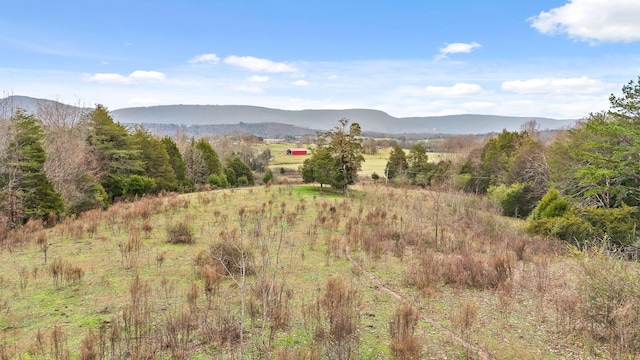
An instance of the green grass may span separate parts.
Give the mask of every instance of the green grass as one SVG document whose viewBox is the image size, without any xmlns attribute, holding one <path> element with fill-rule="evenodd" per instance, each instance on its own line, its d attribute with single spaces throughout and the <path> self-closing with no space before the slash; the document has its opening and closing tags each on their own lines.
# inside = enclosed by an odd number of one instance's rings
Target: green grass
<svg viewBox="0 0 640 360">
<path fill-rule="evenodd" d="M 286 155 L 286 149 L 293 147 L 299 147 L 299 144 L 287 143 L 283 144 L 268 144 L 273 158 L 269 166 L 276 175 L 281 168 L 297 171 L 303 164 L 304 160 L 310 157 L 310 155 Z M 363 179 L 369 179 L 374 172 L 378 174 L 381 178 L 385 178 L 385 170 L 391 148 L 378 149 L 377 154 L 362 154 L 365 160 L 362 164 L 362 168 L 358 175 Z M 438 162 L 444 160 L 453 160 L 456 156 L 455 154 L 431 152 L 427 154 L 431 162 Z M 313 149 L 309 146 L 302 146 L 308 149 Z M 408 148 L 405 150 L 408 155 Z"/>
<path fill-rule="evenodd" d="M 150 284 L 151 293 L 146 300 L 151 308 L 152 329 L 162 330 L 167 318 L 187 309 L 187 292 L 194 281 L 199 290 L 189 358 L 228 358 L 240 356 L 238 350 L 230 353 L 226 345 L 200 337 L 202 321 L 221 315 L 240 316 L 241 290 L 231 279 L 223 279 L 217 293 L 208 301 L 204 295 L 204 282 L 197 271 L 194 259 L 213 242 L 222 241 L 222 233 L 237 231 L 239 239 L 252 248 L 257 268 L 285 283 L 291 293 L 289 326 L 275 333 L 271 340 L 263 336 L 261 316 L 250 317 L 250 311 L 260 314 L 261 298 L 256 295 L 256 288 L 247 291 L 245 358 L 265 353 L 264 343 L 270 343 L 268 358 L 276 358 L 276 348 L 304 351 L 312 347 L 314 329 L 306 323 L 302 309 L 322 294 L 327 278 L 339 276 L 347 280 L 360 294 L 360 358 L 384 359 L 389 357 L 388 321 L 400 302 L 382 291 L 364 274 L 356 270 L 345 257 L 346 244 L 350 247 L 352 255 L 363 267 L 426 314 L 454 332 L 460 332 L 454 320 L 464 300 L 472 299 L 478 306 L 478 317 L 466 337 L 498 358 L 592 358 L 576 334 L 569 336 L 557 329 L 555 304 L 557 293 L 571 291 L 578 284 L 572 276 L 575 263 L 555 252 L 550 256 L 542 250 L 514 263 L 513 287 L 503 310 L 499 290 L 469 288 L 438 283 L 428 292 L 407 284 L 407 274 L 425 249 L 430 249 L 440 257 L 456 257 L 463 253 L 473 253 L 485 260 L 498 252 L 510 252 L 510 243 L 523 237 L 518 228 L 522 223 L 493 216 L 481 199 L 455 193 L 443 193 L 442 224 L 444 236 L 437 245 L 433 243 L 434 198 L 428 190 L 393 188 L 369 184 L 353 187 L 349 200 L 329 188 L 320 193 L 318 186 L 275 186 L 223 190 L 144 200 L 137 203 L 121 204 L 95 215 L 100 224 L 94 237 L 70 235 L 72 225 L 87 224 L 89 219 L 81 219 L 47 230 L 50 243 L 49 263 L 58 257 L 84 269 L 85 275 L 80 284 L 55 288 L 43 260 L 43 254 L 33 242 L 2 250 L 0 256 L 0 344 L 10 344 L 13 358 L 30 358 L 35 334 L 39 330 L 48 336 L 54 326 L 61 326 L 67 335 L 69 349 L 75 359 L 87 330 L 112 325 L 115 319 L 121 319 L 131 300 L 130 286 L 136 275 Z M 423 344 L 427 358 L 464 358 L 467 351 L 421 320 L 416 331 Z M 196 239 L 195 244 L 167 244 L 166 226 L 179 221 L 190 224 Z M 120 249 L 137 230 L 142 244 L 134 267 L 123 265 Z M 541 293 L 534 288 L 538 275 L 536 261 L 543 258 L 549 261 L 549 289 Z M 378 259 L 364 251 L 365 240 L 379 237 L 383 251 Z M 398 240 L 413 241 L 400 256 L 392 252 Z M 19 271 L 29 269 L 26 289 L 21 289 Z M 153 227 L 148 237 L 140 230 L 145 220 Z M 161 347 L 158 358 L 171 358 L 169 351 Z M 248 286 L 256 286 L 258 277 L 246 278 Z M 158 253 L 164 253 L 165 259 L 161 265 L 155 260 Z M 10 310 L 2 310 L 3 299 L 10 303 Z M 545 244 L 531 243 L 531 249 L 543 248 Z M 139 216 L 145 206 L 150 217 Z"/>
</svg>

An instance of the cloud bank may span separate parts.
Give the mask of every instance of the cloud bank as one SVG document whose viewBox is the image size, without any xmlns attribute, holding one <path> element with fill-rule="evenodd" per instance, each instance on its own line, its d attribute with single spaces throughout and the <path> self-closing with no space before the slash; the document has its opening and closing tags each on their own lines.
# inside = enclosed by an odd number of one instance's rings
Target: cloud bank
<svg viewBox="0 0 640 360">
<path fill-rule="evenodd" d="M 531 26 L 537 29 L 540 33 L 548 35 L 561 34 L 567 34 L 570 38 L 593 43 L 608 42 L 633 42 L 640 41 L 640 1 L 636 0 L 571 0 L 570 2 L 560 7 L 545 11 L 529 19 Z"/>
<path fill-rule="evenodd" d="M 126 84 L 130 84 L 136 82 L 136 80 L 164 80 L 167 76 L 163 73 L 155 71 L 147 71 L 137 70 L 126 76 L 115 73 L 97 73 L 93 75 L 84 75 L 84 81 L 106 83 Z"/>
<path fill-rule="evenodd" d="M 549 93 L 550 94 L 593 94 L 601 92 L 607 89 L 609 85 L 599 80 L 591 79 L 587 77 L 580 77 L 578 78 L 535 78 L 524 80 L 518 80 L 504 81 L 501 86 L 503 90 L 521 94 Z"/>
<path fill-rule="evenodd" d="M 248 56 L 237 56 L 233 55 L 225 58 L 224 62 L 230 65 L 236 66 L 251 71 L 256 72 L 279 73 L 288 73 L 297 72 L 296 68 L 285 63 L 279 62 L 274 62 L 270 60 Z"/>
</svg>

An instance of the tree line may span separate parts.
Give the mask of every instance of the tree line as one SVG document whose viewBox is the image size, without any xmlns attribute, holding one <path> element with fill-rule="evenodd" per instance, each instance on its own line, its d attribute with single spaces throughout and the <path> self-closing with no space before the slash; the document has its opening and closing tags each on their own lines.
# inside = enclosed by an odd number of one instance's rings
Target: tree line
<svg viewBox="0 0 640 360">
<path fill-rule="evenodd" d="M 107 108 L 99 104 L 89 112 L 83 112 L 79 108 L 57 104 L 40 107 L 35 115 L 21 109 L 11 110 L 3 109 L 0 119 L 0 227 L 11 228 L 33 219 L 49 222 L 66 215 L 76 214 L 90 209 L 106 207 L 115 201 L 150 194 L 175 191 L 192 191 L 196 186 L 208 184 L 212 187 L 246 186 L 255 184 L 254 170 L 264 171 L 271 155 L 268 150 L 260 152 L 244 151 L 232 152 L 222 161 L 207 139 L 188 139 L 181 150 L 171 137 L 158 138 L 140 125 L 130 129 L 114 121 Z"/>
<path fill-rule="evenodd" d="M 638 247 L 637 225 L 640 219 L 640 115 L 640 76 L 637 82 L 631 81 L 623 87 L 621 96 L 611 95 L 609 110 L 590 114 L 571 128 L 561 132 L 555 140 L 548 142 L 541 140 L 535 123 L 530 123 L 518 132 L 504 131 L 487 142 L 482 149 L 472 151 L 451 179 L 458 187 L 470 192 L 488 195 L 499 205 L 504 215 L 527 218 L 527 231 L 533 234 L 557 237 L 582 247 L 598 243 L 637 253 Z"/>
</svg>

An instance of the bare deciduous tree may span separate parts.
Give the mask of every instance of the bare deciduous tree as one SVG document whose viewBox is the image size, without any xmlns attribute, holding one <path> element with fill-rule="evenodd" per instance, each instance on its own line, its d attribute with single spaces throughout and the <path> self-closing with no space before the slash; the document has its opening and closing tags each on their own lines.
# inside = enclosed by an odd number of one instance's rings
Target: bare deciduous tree
<svg viewBox="0 0 640 360">
<path fill-rule="evenodd" d="M 44 101 L 38 103 L 37 116 L 42 123 L 45 130 L 45 136 L 44 147 L 47 154 L 44 170 L 56 190 L 62 197 L 67 207 L 73 209 L 85 201 L 95 183 L 94 181 L 83 181 L 83 177 L 90 176 L 97 172 L 97 164 L 88 144 L 85 140 L 87 136 L 86 111 L 79 102 L 75 105 L 68 105 L 58 101 Z"/>
</svg>

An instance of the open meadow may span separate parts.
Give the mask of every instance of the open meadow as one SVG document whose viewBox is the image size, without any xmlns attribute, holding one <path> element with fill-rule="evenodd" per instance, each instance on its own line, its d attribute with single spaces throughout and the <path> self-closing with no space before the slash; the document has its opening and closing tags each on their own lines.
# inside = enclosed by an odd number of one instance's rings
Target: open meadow
<svg viewBox="0 0 640 360">
<path fill-rule="evenodd" d="M 609 272 L 617 268 L 630 286 L 638 286 L 637 266 L 598 256 L 577 255 L 558 242 L 523 235 L 518 220 L 502 218 L 483 199 L 443 189 L 400 189 L 373 184 L 354 187 L 350 199 L 328 192 L 320 194 L 315 186 L 269 186 L 152 197 L 85 213 L 77 219 L 68 219 L 48 230 L 30 222 L 0 253 L 0 358 L 44 359 L 91 358 L 97 359 L 154 358 L 385 359 L 389 358 L 576 359 L 607 358 L 629 350 L 628 332 L 632 325 L 596 328 L 591 300 L 601 292 L 618 292 L 619 278 Z M 587 298 L 583 291 L 587 282 L 600 281 Z"/>
<path fill-rule="evenodd" d="M 289 148 L 301 146 L 291 143 L 284 143 L 280 144 L 271 144 L 268 146 L 271 152 L 272 158 L 269 166 L 276 174 L 282 167 L 286 170 L 296 171 L 301 167 L 303 163 L 311 155 L 287 155 L 285 151 Z M 361 179 L 368 179 L 375 172 L 383 179 L 386 165 L 389 159 L 389 154 L 392 148 L 388 147 L 379 149 L 376 154 L 362 154 L 365 160 L 362 164 L 362 170 L 358 173 Z M 429 152 L 427 154 L 431 162 L 436 163 L 443 160 L 453 160 L 456 154 L 445 153 Z M 312 147 L 304 147 L 308 149 L 312 149 Z"/>
</svg>

